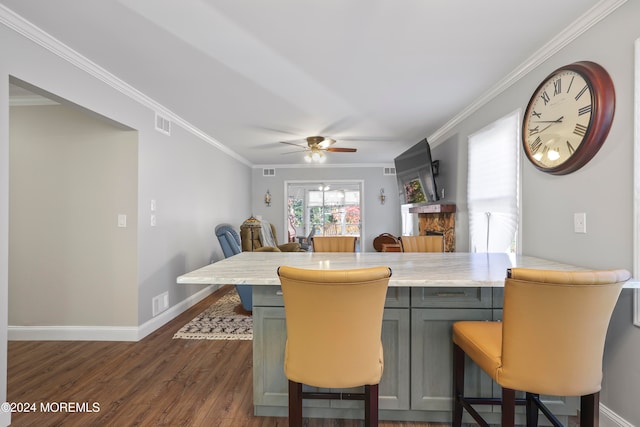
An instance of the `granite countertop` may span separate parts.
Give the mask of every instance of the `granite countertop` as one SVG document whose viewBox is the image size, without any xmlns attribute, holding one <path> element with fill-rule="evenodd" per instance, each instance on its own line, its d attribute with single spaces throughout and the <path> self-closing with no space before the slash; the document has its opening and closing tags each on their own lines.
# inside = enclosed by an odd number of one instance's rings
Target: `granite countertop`
<svg viewBox="0 0 640 427">
<path fill-rule="evenodd" d="M 580 270 L 584 268 L 529 256 L 500 253 L 400 253 L 388 252 L 344 253 L 282 252 L 245 252 L 211 264 L 178 277 L 177 284 L 228 284 L 281 285 L 276 270 L 281 264 L 310 269 L 348 269 L 378 266 L 389 266 L 392 270 L 392 275 L 388 286 L 407 287 L 423 287 L 427 286 L 448 287 L 503 287 L 507 268 L 518 267 L 561 270 Z M 624 286 L 634 288 L 640 287 L 640 282 L 630 281 Z"/>
</svg>

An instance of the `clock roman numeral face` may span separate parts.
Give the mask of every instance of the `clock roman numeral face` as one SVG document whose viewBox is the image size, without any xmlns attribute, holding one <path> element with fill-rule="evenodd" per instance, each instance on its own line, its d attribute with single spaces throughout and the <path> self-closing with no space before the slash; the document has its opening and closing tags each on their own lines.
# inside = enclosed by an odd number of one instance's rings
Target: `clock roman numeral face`
<svg viewBox="0 0 640 427">
<path fill-rule="evenodd" d="M 541 167 L 546 168 L 552 168 L 560 165 L 569 159 L 579 148 L 588 132 L 592 114 L 592 97 L 591 88 L 580 74 L 571 70 L 562 70 L 553 75 L 542 84 L 532 98 L 524 117 L 523 132 L 524 146 L 530 159 Z"/>
</svg>

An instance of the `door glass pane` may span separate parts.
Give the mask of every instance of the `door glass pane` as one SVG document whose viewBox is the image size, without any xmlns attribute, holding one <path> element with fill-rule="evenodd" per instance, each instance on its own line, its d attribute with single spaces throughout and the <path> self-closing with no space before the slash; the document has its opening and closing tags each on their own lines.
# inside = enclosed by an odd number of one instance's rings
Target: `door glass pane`
<svg viewBox="0 0 640 427">
<path fill-rule="evenodd" d="M 324 183 L 320 182 L 300 182 L 287 184 L 290 223 L 294 225 L 297 237 L 302 238 L 311 235 L 351 235 L 359 237 L 361 228 L 361 212 L 360 205 L 361 183 L 339 182 Z"/>
</svg>

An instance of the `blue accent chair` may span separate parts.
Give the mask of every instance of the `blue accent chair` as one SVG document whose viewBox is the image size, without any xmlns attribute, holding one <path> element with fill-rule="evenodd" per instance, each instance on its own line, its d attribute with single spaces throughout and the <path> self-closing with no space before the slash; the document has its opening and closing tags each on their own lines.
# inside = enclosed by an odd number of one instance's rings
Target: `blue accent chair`
<svg viewBox="0 0 640 427">
<path fill-rule="evenodd" d="M 226 258 L 230 257 L 242 252 L 240 236 L 237 230 L 230 224 L 220 224 L 214 229 L 225 257 Z M 247 311 L 252 311 L 252 285 L 236 285 L 236 289 L 240 297 L 243 308 Z"/>
</svg>

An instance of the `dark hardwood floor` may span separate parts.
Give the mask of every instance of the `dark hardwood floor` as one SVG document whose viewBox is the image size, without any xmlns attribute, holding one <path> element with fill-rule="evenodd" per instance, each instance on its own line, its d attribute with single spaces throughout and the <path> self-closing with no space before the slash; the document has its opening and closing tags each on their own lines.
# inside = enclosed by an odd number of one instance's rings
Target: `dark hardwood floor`
<svg viewBox="0 0 640 427">
<path fill-rule="evenodd" d="M 287 425 L 287 418 L 254 417 L 252 405 L 252 341 L 220 341 L 171 339 L 178 329 L 219 298 L 225 292 L 217 291 L 155 332 L 138 342 L 50 342 L 10 341 L 8 348 L 8 402 L 35 404 L 36 413 L 16 412 L 12 414 L 12 426 L 227 426 L 231 427 L 258 426 L 271 427 Z M 308 427 L 347 427 L 364 425 L 358 420 L 331 420 L 305 419 Z M 383 422 L 379 426 L 435 427 L 440 425 L 431 423 Z M 66 402 L 76 402 L 82 406 L 60 410 Z M 94 413 L 85 410 L 94 408 L 94 404 L 99 406 Z"/>
</svg>

